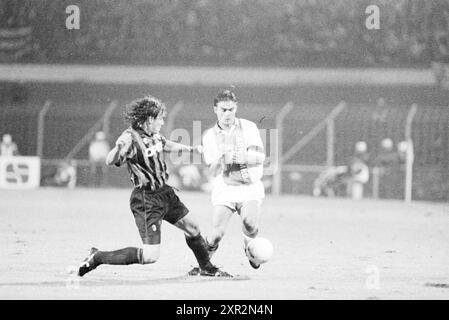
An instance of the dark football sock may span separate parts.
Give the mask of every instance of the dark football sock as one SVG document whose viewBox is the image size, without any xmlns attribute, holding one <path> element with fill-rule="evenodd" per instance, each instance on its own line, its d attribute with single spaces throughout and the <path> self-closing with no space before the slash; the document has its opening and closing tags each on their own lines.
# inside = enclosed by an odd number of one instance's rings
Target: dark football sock
<svg viewBox="0 0 449 320">
<path fill-rule="evenodd" d="M 207 247 L 207 243 L 200 233 L 198 236 L 194 237 L 187 237 L 186 235 L 186 240 L 187 244 L 191 250 L 192 250 L 201 269 L 205 269 L 213 267 L 213 266 L 209 260 L 209 255 Z"/>
<path fill-rule="evenodd" d="M 99 251 L 95 254 L 94 259 L 95 263 L 101 264 L 120 265 L 125 265 L 139 263 L 141 259 L 140 260 L 141 253 L 141 249 L 134 247 L 129 247 L 113 251 Z"/>
</svg>

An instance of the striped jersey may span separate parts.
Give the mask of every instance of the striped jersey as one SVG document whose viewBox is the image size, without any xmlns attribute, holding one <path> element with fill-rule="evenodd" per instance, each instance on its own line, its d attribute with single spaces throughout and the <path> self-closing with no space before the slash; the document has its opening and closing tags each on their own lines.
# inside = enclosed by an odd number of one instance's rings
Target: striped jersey
<svg viewBox="0 0 449 320">
<path fill-rule="evenodd" d="M 132 142 L 125 151 L 121 153 L 119 160 L 115 164 L 116 166 L 120 166 L 126 163 L 130 176 L 130 178 L 135 187 L 144 187 L 150 190 L 156 190 L 165 185 L 169 175 L 164 158 L 163 149 L 166 142 L 166 138 L 159 134 L 149 134 L 144 131 L 145 130 L 128 128 L 124 132 L 124 134 L 130 134 L 132 138 Z"/>
</svg>

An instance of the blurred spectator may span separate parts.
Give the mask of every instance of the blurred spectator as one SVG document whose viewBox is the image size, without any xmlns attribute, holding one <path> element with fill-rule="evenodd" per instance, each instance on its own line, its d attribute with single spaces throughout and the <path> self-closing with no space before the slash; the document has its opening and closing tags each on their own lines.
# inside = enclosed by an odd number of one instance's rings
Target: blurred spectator
<svg viewBox="0 0 449 320">
<path fill-rule="evenodd" d="M 318 1 L 300 0 L 269 1 L 262 0 L 254 2 L 242 1 L 199 0 L 187 1 L 144 1 L 132 2 L 124 0 L 109 1 L 105 0 L 78 0 L 77 4 L 86 12 L 83 31 L 68 37 L 58 28 L 59 22 L 66 17 L 59 1 L 27 1 L 19 6 L 13 0 L 2 18 L 0 1 L 0 23 L 6 26 L 19 25 L 21 20 L 34 22 L 33 28 L 34 58 L 45 61 L 112 61 L 122 63 L 193 63 L 208 64 L 212 63 L 289 65 L 300 66 L 400 66 L 405 64 L 427 66 L 438 48 L 434 43 L 439 30 L 447 31 L 448 2 L 444 0 L 377 0 L 373 2 L 348 0 L 322 0 Z M 381 32 L 368 32 L 360 27 L 366 7 L 370 4 L 378 5 L 381 13 Z M 27 12 L 31 19 L 20 19 L 20 11 Z"/>
<path fill-rule="evenodd" d="M 19 155 L 18 148 L 15 142 L 13 142 L 12 137 L 10 134 L 4 134 L 2 138 L 2 142 L 0 144 L 0 156 L 17 156 Z"/>
<path fill-rule="evenodd" d="M 202 182 L 202 177 L 200 171 L 196 165 L 190 164 L 191 165 L 186 165 L 179 168 L 179 174 L 181 178 L 181 182 L 183 189 L 188 190 L 200 190 L 200 189 Z"/>
<path fill-rule="evenodd" d="M 355 144 L 353 157 L 351 157 L 348 165 L 332 167 L 328 168 L 320 174 L 318 178 L 314 181 L 313 194 L 315 196 L 326 196 L 330 197 L 337 196 L 350 196 L 354 199 L 362 199 L 364 186 L 369 181 L 369 168 L 368 166 L 369 156 L 366 142 L 360 141 Z"/>
<path fill-rule="evenodd" d="M 407 141 L 402 141 L 398 143 L 397 148 L 398 154 L 398 158 L 401 164 L 406 162 L 407 151 L 407 147 L 408 145 Z"/>
<path fill-rule="evenodd" d="M 444 32 L 437 36 L 436 42 L 436 46 L 431 67 L 438 85 L 443 88 L 449 88 L 449 53 L 448 36 L 446 32 Z"/>
<path fill-rule="evenodd" d="M 302 179 L 302 176 L 300 172 L 295 171 L 289 173 L 289 179 L 292 185 L 292 192 L 295 193 L 299 193 L 300 190 L 299 189 L 300 185 L 299 185 Z"/>
<path fill-rule="evenodd" d="M 364 194 L 364 186 L 369 180 L 369 169 L 368 164 L 369 160 L 369 156 L 366 142 L 362 141 L 358 141 L 355 146 L 355 150 L 354 154 L 351 159 L 349 165 L 349 178 L 347 181 L 348 193 L 354 200 L 358 200 L 363 198 Z"/>
<path fill-rule="evenodd" d="M 70 162 L 62 162 L 58 168 L 56 174 L 54 178 L 54 181 L 56 185 L 61 187 L 65 186 L 71 189 L 75 188 L 76 182 L 76 167 L 74 163 Z"/>
<path fill-rule="evenodd" d="M 373 117 L 373 120 L 382 122 L 386 122 L 388 118 L 388 108 L 386 108 L 386 103 L 385 99 L 381 97 L 381 98 L 378 99 L 376 103 L 376 108 L 374 109 L 372 117 Z"/>
<path fill-rule="evenodd" d="M 370 155 L 369 157 L 369 155 L 367 145 L 365 141 L 358 141 L 355 145 L 353 158 L 354 157 L 355 157 L 366 163 L 368 163 Z"/>
<path fill-rule="evenodd" d="M 386 138 L 381 141 L 381 149 L 379 154 L 375 160 L 374 165 L 378 167 L 385 168 L 391 167 L 392 166 L 399 161 L 399 154 L 393 150 L 394 145 L 393 142 L 390 138 Z"/>
<path fill-rule="evenodd" d="M 41 186 L 64 187 L 73 188 L 76 186 L 77 176 L 76 162 L 73 160 L 69 161 L 64 161 L 47 163 L 41 170 Z"/>
<path fill-rule="evenodd" d="M 317 197 L 320 196 L 330 197 L 339 196 L 344 196 L 346 193 L 346 188 L 347 182 L 350 177 L 349 169 L 348 166 L 337 166 L 335 167 L 330 167 L 323 171 L 314 182 L 313 191 L 313 196 Z"/>
<path fill-rule="evenodd" d="M 386 138 L 381 141 L 381 146 L 380 151 L 378 155 L 374 160 L 373 164 L 376 169 L 376 174 L 380 175 L 378 176 L 379 186 L 375 186 L 378 188 L 378 196 L 381 198 L 394 198 L 398 188 L 395 181 L 398 181 L 398 176 L 400 173 L 400 154 L 394 150 L 394 144 L 391 138 Z"/>
<path fill-rule="evenodd" d="M 97 187 L 104 186 L 104 177 L 106 173 L 107 169 L 105 162 L 107 156 L 110 150 L 109 142 L 106 140 L 106 136 L 104 132 L 100 131 L 96 133 L 95 138 L 90 144 L 89 149 L 89 158 L 91 166 L 90 173 L 91 173 L 90 177 L 91 181 L 90 185 Z"/>
<path fill-rule="evenodd" d="M 213 183 L 213 177 L 210 173 L 209 167 L 205 165 L 203 165 L 201 170 L 202 174 L 202 183 L 200 189 L 204 192 L 208 192 L 208 193 L 212 191 Z"/>
</svg>

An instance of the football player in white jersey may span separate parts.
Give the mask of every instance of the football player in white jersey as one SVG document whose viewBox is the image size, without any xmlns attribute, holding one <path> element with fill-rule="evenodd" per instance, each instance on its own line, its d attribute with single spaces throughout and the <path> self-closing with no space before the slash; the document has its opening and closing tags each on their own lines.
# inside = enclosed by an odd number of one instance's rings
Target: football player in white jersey
<svg viewBox="0 0 449 320">
<path fill-rule="evenodd" d="M 261 179 L 263 175 L 263 165 L 265 158 L 263 143 L 257 125 L 251 121 L 236 117 L 238 103 L 235 94 L 228 89 L 219 93 L 214 100 L 214 109 L 217 119 L 215 126 L 207 130 L 203 136 L 203 151 L 204 161 L 209 167 L 214 178 L 211 198 L 213 207 L 212 232 L 207 238 L 210 256 L 217 250 L 219 243 L 224 236 L 226 227 L 232 215 L 237 212 L 241 217 L 245 251 L 251 265 L 255 270 L 261 265 L 252 260 L 246 249 L 249 242 L 257 236 L 261 204 L 264 197 L 264 187 Z"/>
</svg>

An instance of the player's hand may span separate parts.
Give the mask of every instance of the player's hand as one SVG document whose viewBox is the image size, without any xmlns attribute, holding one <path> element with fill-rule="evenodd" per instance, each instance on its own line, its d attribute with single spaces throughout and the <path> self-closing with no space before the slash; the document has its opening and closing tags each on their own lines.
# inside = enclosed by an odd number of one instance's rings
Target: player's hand
<svg viewBox="0 0 449 320">
<path fill-rule="evenodd" d="M 223 160 L 224 164 L 230 164 L 234 163 L 235 158 L 235 154 L 234 151 L 228 151 L 223 153 Z"/>
<path fill-rule="evenodd" d="M 128 148 L 131 144 L 132 142 L 132 138 L 131 134 L 127 133 L 123 133 L 123 134 L 119 136 L 119 137 L 116 141 L 116 146 L 119 150 Z"/>
</svg>

